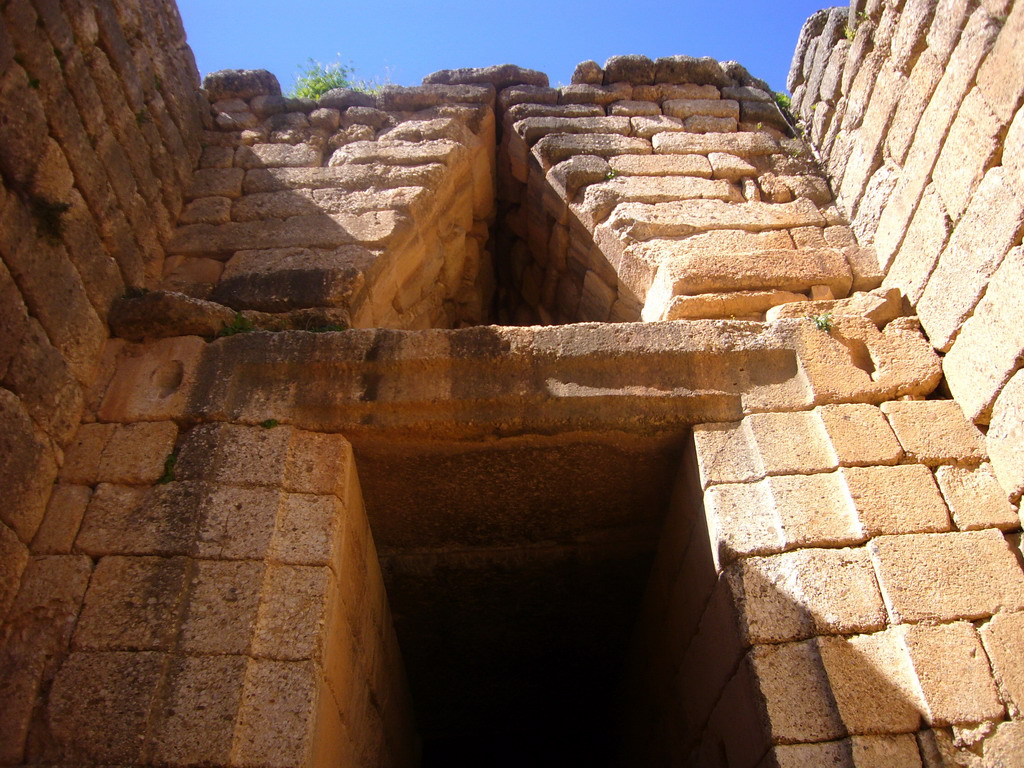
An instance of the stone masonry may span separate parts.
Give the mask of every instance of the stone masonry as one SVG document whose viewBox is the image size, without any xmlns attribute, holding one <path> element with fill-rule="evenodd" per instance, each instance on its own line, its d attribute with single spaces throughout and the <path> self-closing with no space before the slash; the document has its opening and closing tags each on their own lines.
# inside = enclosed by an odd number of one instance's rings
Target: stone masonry
<svg viewBox="0 0 1024 768">
<path fill-rule="evenodd" d="M 0 5 L 0 420 L 0 766 L 413 767 L 508 764 L 734 768 L 1008 768 L 1024 764 L 1024 574 L 1019 505 L 1024 487 L 1024 340 L 1016 321 L 1024 244 L 1024 9 L 1014 0 L 860 0 L 812 15 L 801 32 L 789 78 L 790 108 L 735 61 L 630 55 L 580 63 L 569 85 L 552 89 L 545 74 L 510 65 L 436 72 L 418 86 L 288 99 L 270 72 L 228 70 L 200 79 L 171 0 L 8 0 Z"/>
</svg>

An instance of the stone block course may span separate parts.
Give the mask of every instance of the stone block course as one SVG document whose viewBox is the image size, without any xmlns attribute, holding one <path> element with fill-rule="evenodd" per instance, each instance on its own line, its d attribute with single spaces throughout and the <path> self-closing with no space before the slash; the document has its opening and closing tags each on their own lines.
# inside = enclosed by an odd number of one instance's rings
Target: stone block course
<svg viewBox="0 0 1024 768">
<path fill-rule="evenodd" d="M 1024 573 L 1000 532 L 991 528 L 980 531 L 877 537 L 868 544 L 888 611 L 894 622 L 942 621 L 984 618 L 1002 610 L 1020 610 L 1024 604 Z"/>
<path fill-rule="evenodd" d="M 897 466 L 844 468 L 841 473 L 857 513 L 858 519 L 865 533 L 871 536 L 886 534 L 936 532 L 948 531 L 951 527 L 949 513 L 932 475 L 927 467 L 919 464 Z"/>
<path fill-rule="evenodd" d="M 882 404 L 881 408 L 888 419 L 908 458 L 932 466 L 949 463 L 977 463 L 986 458 L 981 433 L 965 417 L 958 403 L 952 400 L 931 400 L 927 401 L 893 401 Z"/>
<path fill-rule="evenodd" d="M 1024 491 L 1024 425 L 1024 374 L 1018 370 L 1002 390 L 994 405 L 989 428 L 986 435 L 986 448 L 991 456 L 993 468 L 1002 487 L 1016 502 Z"/>
<path fill-rule="evenodd" d="M 973 530 L 993 527 L 1008 530 L 1016 529 L 1021 522 L 1016 509 L 1009 503 L 1006 492 L 1000 485 L 990 463 L 985 462 L 976 467 L 944 466 L 936 471 L 936 478 L 957 526 L 961 530 Z"/>
</svg>

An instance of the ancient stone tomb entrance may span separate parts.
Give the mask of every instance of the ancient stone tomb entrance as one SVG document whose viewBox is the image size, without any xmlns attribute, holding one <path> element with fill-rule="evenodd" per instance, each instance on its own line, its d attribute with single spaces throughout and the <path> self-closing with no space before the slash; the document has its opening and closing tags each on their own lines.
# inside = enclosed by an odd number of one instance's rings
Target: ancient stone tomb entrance
<svg viewBox="0 0 1024 768">
<path fill-rule="evenodd" d="M 465 441 L 367 439 L 353 441 L 362 487 L 415 704 L 425 766 L 612 764 L 621 730 L 618 720 L 627 652 L 680 459 L 681 432 L 642 437 L 620 433 L 570 433 Z"/>
</svg>

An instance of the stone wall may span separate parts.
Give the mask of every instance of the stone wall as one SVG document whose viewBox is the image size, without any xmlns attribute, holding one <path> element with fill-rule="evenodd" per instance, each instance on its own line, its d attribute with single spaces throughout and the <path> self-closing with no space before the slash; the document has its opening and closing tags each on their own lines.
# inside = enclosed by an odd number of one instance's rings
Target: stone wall
<svg viewBox="0 0 1024 768">
<path fill-rule="evenodd" d="M 943 364 L 948 388 L 974 422 L 988 426 L 988 442 L 999 479 L 1015 497 L 1024 491 L 1021 455 L 1022 380 L 1019 372 L 1024 346 L 1019 315 L 1024 224 L 1024 47 L 1024 8 L 1020 3 L 910 0 L 903 2 L 853 2 L 850 7 L 818 12 L 804 27 L 787 84 L 793 92 L 793 111 L 803 120 L 861 244 L 874 246 L 885 274 L 883 285 L 902 290 L 936 349 L 946 353 Z"/>
<path fill-rule="evenodd" d="M 170 237 L 194 164 L 199 158 L 202 127 L 197 75 L 174 2 L 141 3 L 128 0 L 107 3 L 12 0 L 0 12 L 0 207 L 0 280 L 3 338 L 0 342 L 0 483 L 6 490 L 0 521 L 0 617 L 8 611 L 62 459 L 62 449 L 74 434 L 84 408 L 84 391 L 96 377 L 107 333 L 107 316 L 112 303 L 128 291 L 154 286 L 163 269 L 164 245 Z"/>
</svg>

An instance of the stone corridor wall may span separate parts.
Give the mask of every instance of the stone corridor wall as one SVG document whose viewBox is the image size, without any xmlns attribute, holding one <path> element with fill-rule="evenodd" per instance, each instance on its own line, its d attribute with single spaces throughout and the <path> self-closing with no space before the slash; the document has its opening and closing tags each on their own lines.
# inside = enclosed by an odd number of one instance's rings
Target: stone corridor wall
<svg viewBox="0 0 1024 768">
<path fill-rule="evenodd" d="M 108 331 L 110 305 L 127 292 L 154 286 L 162 273 L 164 253 L 200 150 L 202 128 L 198 76 L 174 3 L 125 0 L 105 3 L 10 0 L 0 10 L 0 245 L 0 287 L 3 333 L 0 342 L 0 481 L 6 496 L 0 515 L 0 618 L 9 610 L 63 458 L 62 451 L 76 431 L 84 409 L 85 392 L 97 375 Z"/>
<path fill-rule="evenodd" d="M 1024 462 L 1020 453 L 1024 379 L 1019 373 L 1024 353 L 1024 339 L 1019 321 L 1024 225 L 1024 9 L 1019 2 L 968 2 L 964 0 L 863 1 L 817 13 L 804 26 L 789 77 L 794 111 L 803 121 L 862 245 L 873 244 L 885 274 L 883 285 L 901 290 L 937 350 L 946 353 L 942 364 L 949 390 L 974 422 L 988 426 L 987 442 L 1000 480 L 1017 497 L 1024 491 Z"/>
</svg>

